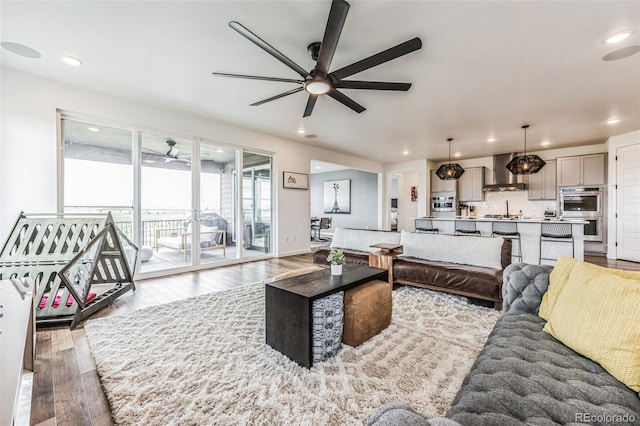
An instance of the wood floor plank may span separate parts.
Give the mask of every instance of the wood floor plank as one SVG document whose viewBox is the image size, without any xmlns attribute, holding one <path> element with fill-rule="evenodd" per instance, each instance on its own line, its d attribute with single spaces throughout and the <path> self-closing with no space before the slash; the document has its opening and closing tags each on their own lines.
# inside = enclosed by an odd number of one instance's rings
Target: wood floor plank
<svg viewBox="0 0 640 426">
<path fill-rule="evenodd" d="M 72 331 L 72 333 L 76 358 L 80 374 L 86 373 L 91 371 L 95 371 L 95 365 L 86 337 L 84 330 L 79 328 Z"/>
<path fill-rule="evenodd" d="M 75 350 L 72 348 L 59 351 L 54 354 L 53 371 L 53 376 L 55 391 L 55 403 L 56 421 L 57 425 L 92 425 L 88 407 L 84 388 L 76 359 Z"/>
<path fill-rule="evenodd" d="M 55 393 L 52 370 L 53 370 L 53 357 L 51 349 L 51 330 L 37 331 L 36 340 L 36 356 L 34 362 L 34 369 L 30 421 L 32 425 L 46 422 L 50 419 L 55 417 Z"/>
<path fill-rule="evenodd" d="M 39 423 L 33 426 L 56 426 L 56 422 L 55 418 L 51 418 Z"/>
<path fill-rule="evenodd" d="M 92 371 L 86 372 L 81 375 L 92 421 L 92 426 L 111 426 L 114 424 L 112 420 L 110 407 L 101 385 L 99 377 L 96 371 Z"/>
<path fill-rule="evenodd" d="M 52 336 L 52 351 L 54 355 L 58 352 L 73 348 L 74 344 L 72 334 L 71 336 L 71 331 L 68 326 L 64 327 L 56 328 L 51 330 Z"/>
</svg>

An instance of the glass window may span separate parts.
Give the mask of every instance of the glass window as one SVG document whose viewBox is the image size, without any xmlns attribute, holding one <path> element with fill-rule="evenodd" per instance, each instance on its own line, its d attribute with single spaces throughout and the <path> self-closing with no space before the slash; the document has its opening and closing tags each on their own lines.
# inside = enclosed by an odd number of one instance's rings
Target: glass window
<svg viewBox="0 0 640 426">
<path fill-rule="evenodd" d="M 63 211 L 67 213 L 106 213 L 111 211 L 115 222 L 129 238 L 133 240 L 132 216 L 133 210 L 133 174 L 132 147 L 133 131 L 129 130 L 99 125 L 74 120 L 62 119 L 63 154 Z"/>
</svg>

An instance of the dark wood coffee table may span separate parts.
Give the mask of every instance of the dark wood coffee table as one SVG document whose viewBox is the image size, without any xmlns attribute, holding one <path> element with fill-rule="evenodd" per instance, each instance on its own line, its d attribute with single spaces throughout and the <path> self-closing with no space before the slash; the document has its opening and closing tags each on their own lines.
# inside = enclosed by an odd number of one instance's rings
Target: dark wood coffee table
<svg viewBox="0 0 640 426">
<path fill-rule="evenodd" d="M 344 265 L 342 276 L 332 276 L 330 268 L 267 284 L 265 290 L 266 343 L 302 366 L 309 368 L 313 365 L 312 343 L 312 304 L 314 300 L 321 298 L 340 291 L 344 291 L 370 281 L 378 279 L 386 281 L 388 277 L 388 270 L 356 265 Z"/>
</svg>

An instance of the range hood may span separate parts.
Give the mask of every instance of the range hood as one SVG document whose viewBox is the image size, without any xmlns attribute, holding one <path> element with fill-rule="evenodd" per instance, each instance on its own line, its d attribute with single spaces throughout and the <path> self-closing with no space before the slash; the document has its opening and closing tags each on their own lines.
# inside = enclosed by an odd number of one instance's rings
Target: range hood
<svg viewBox="0 0 640 426">
<path fill-rule="evenodd" d="M 512 174 L 506 167 L 511 160 L 517 156 L 517 153 L 510 153 L 508 154 L 504 154 L 494 155 L 493 160 L 494 164 L 493 171 L 493 184 L 484 186 L 483 190 L 486 192 L 519 191 L 525 189 L 525 183 L 517 183 L 517 176 Z"/>
</svg>

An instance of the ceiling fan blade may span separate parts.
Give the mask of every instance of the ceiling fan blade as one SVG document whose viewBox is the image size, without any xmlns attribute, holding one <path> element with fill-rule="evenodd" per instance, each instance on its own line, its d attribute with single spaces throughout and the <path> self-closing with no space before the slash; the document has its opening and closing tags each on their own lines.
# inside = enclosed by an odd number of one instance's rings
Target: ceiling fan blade
<svg viewBox="0 0 640 426">
<path fill-rule="evenodd" d="M 310 94 L 303 114 L 303 117 L 307 117 L 311 115 L 318 97 L 318 95 L 312 94 Z"/>
<path fill-rule="evenodd" d="M 330 11 L 323 39 L 321 43 L 316 66 L 316 70 L 321 72 L 327 74 L 331 64 L 347 15 L 350 6 L 345 0 L 333 0 Z"/>
<path fill-rule="evenodd" d="M 304 78 L 308 77 L 309 73 L 266 42 L 236 21 L 228 22 L 230 27 L 249 40 L 268 53 L 293 70 Z"/>
<path fill-rule="evenodd" d="M 258 106 L 271 101 L 293 94 L 301 91 L 304 90 L 302 87 L 300 87 L 277 95 L 251 104 L 250 106 Z"/>
<path fill-rule="evenodd" d="M 332 89 L 326 94 L 358 113 L 361 113 L 367 109 L 356 102 L 352 99 L 335 89 Z"/>
<path fill-rule="evenodd" d="M 376 66 L 412 52 L 421 48 L 422 44 L 420 39 L 416 37 L 412 39 L 366 58 L 331 73 L 330 76 L 337 81 Z"/>
<path fill-rule="evenodd" d="M 382 90 L 399 91 L 406 91 L 410 88 L 412 84 L 410 83 L 381 82 L 365 81 L 340 80 L 333 84 L 335 88 L 354 89 Z"/>
<path fill-rule="evenodd" d="M 212 74 L 219 77 L 237 78 L 246 79 L 258 80 L 271 81 L 281 82 L 296 83 L 303 84 L 305 80 L 300 80 L 281 78 L 269 77 L 257 76 L 247 75 L 235 74 L 221 73 L 213 72 Z"/>
</svg>

